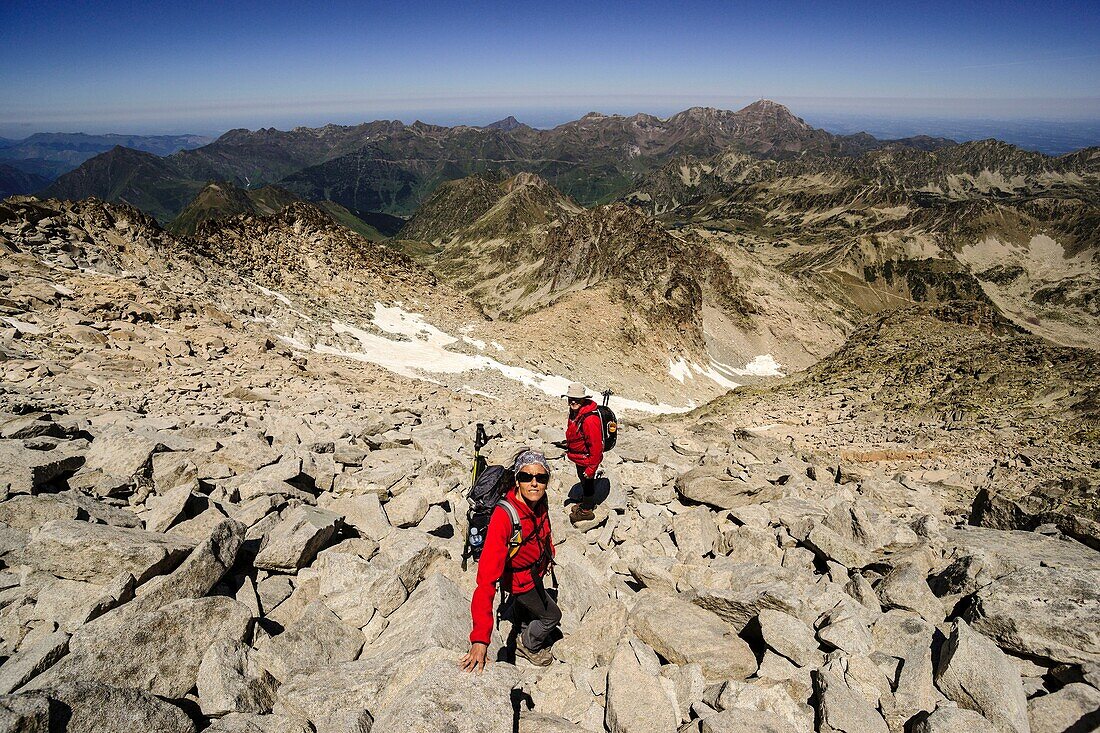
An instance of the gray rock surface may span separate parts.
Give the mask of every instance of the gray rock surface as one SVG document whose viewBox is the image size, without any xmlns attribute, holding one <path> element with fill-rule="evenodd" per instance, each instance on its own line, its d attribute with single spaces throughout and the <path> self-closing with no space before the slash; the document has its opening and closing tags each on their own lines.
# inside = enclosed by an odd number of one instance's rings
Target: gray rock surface
<svg viewBox="0 0 1100 733">
<path fill-rule="evenodd" d="M 1031 699 L 1028 703 L 1028 714 L 1032 733 L 1077 733 L 1075 731 L 1100 730 L 1100 690 L 1083 683 L 1070 683 L 1058 691 Z"/>
<path fill-rule="evenodd" d="M 971 710 L 945 706 L 938 708 L 933 712 L 924 717 L 917 719 L 912 726 L 913 733 L 997 733 L 1001 730 L 980 714 Z"/>
<path fill-rule="evenodd" d="M 293 673 L 280 687 L 277 694 L 278 700 L 274 712 L 308 720 L 319 733 L 328 733 L 357 730 L 356 726 L 369 725 L 374 719 L 370 711 L 381 711 L 434 662 L 448 656 L 441 650 L 429 650 L 409 658 L 360 661 L 321 665 L 310 665 L 305 669 Z M 487 669 L 493 669 L 499 665 L 493 664 Z"/>
<path fill-rule="evenodd" d="M 941 649 L 935 677 L 937 688 L 962 708 L 974 710 L 1008 733 L 1029 733 L 1027 702 L 1019 672 L 1015 664 L 991 641 L 971 629 L 967 623 L 959 619 Z"/>
<path fill-rule="evenodd" d="M 268 714 L 262 715 L 246 713 L 231 713 L 214 721 L 209 727 L 205 729 L 207 733 L 314 733 L 313 728 L 304 720 L 284 715 Z"/>
<path fill-rule="evenodd" d="M 756 659 L 749 645 L 716 615 L 679 598 L 646 590 L 639 594 L 630 616 L 630 624 L 640 639 L 648 644 L 664 658 L 676 664 L 699 663 L 708 679 L 744 679 L 756 671 Z"/>
<path fill-rule="evenodd" d="M 135 733 L 195 733 L 195 725 L 183 710 L 143 690 L 130 688 L 118 688 L 95 682 L 74 680 L 70 682 L 50 687 L 46 692 L 51 699 L 59 702 L 63 707 L 62 715 L 69 716 L 64 729 L 67 733 L 104 733 L 108 731 L 124 731 Z"/>
<path fill-rule="evenodd" d="M 348 625 L 318 600 L 307 606 L 301 616 L 292 623 L 281 633 L 262 642 L 257 648 L 260 655 L 260 661 L 279 680 L 284 682 L 296 671 L 322 665 L 353 660 L 357 657 L 364 643 L 364 637 L 358 629 Z"/>
<path fill-rule="evenodd" d="M 511 729 L 514 717 L 511 692 L 518 681 L 518 674 L 513 666 L 501 663 L 493 664 L 480 675 L 465 674 L 456 671 L 460 653 L 440 655 L 374 715 L 374 729 L 426 733 L 446 730 L 458 733 L 491 733 Z"/>
<path fill-rule="evenodd" d="M 278 682 L 258 661 L 250 648 L 237 641 L 225 639 L 216 642 L 207 649 L 198 668 L 196 683 L 200 707 L 204 715 L 217 717 L 230 713 L 267 713 L 274 703 Z"/>
<path fill-rule="evenodd" d="M 918 613 L 926 620 L 934 624 L 942 622 L 945 615 L 943 605 L 933 593 L 927 582 L 927 570 L 915 562 L 908 562 L 895 567 L 881 580 L 876 589 L 879 599 L 884 607 L 908 610 Z"/>
<path fill-rule="evenodd" d="M 819 647 L 813 631 L 800 620 L 786 613 L 770 609 L 761 609 L 757 618 L 763 640 L 769 647 L 799 666 L 820 666 L 824 661 L 824 656 Z"/>
<path fill-rule="evenodd" d="M 605 726 L 611 733 L 645 733 L 651 731 L 670 731 L 676 729 L 680 720 L 680 715 L 675 704 L 657 678 L 645 670 L 630 646 L 620 645 L 609 667 L 607 674 L 606 709 Z"/>
<path fill-rule="evenodd" d="M 795 733 L 798 729 L 791 726 L 788 722 L 778 715 L 766 711 L 738 709 L 729 709 L 704 718 L 700 724 L 701 733 Z"/>
<path fill-rule="evenodd" d="M 439 574 L 433 574 L 423 581 L 402 605 L 390 616 L 385 629 L 378 638 L 363 649 L 360 658 L 405 658 L 423 650 L 436 647 L 464 653 L 469 649 L 470 622 L 469 617 L 470 597 L 451 580 Z"/>
<path fill-rule="evenodd" d="M 814 693 L 814 702 L 819 722 L 818 730 L 824 733 L 888 733 L 888 726 L 876 708 L 846 684 L 843 678 L 832 672 L 816 669 L 812 674 Z"/>
<path fill-rule="evenodd" d="M 244 539 L 245 525 L 234 520 L 226 519 L 216 525 L 208 537 L 197 545 L 172 573 L 152 580 L 138 589 L 135 606 L 148 610 L 154 610 L 168 603 L 187 598 L 197 598 L 206 595 L 224 576 L 233 565 Z"/>
<path fill-rule="evenodd" d="M 52 520 L 76 520 L 80 518 L 80 511 L 76 506 L 50 495 L 24 496 L 18 495 L 0 503 L 0 522 L 13 528 L 29 532 Z"/>
<path fill-rule="evenodd" d="M 63 631 L 56 631 L 17 652 L 0 665 L 0 694 L 5 695 L 14 692 L 34 677 L 52 665 L 68 652 L 69 633 Z"/>
<path fill-rule="evenodd" d="M 23 562 L 40 570 L 70 579 L 104 583 L 122 572 L 129 572 L 140 583 L 174 568 L 192 548 L 193 543 L 157 533 L 72 520 L 54 520 L 46 523 L 33 534 L 23 556 Z"/>
<path fill-rule="evenodd" d="M 728 509 L 760 502 L 772 498 L 777 498 L 779 492 L 774 486 L 763 481 L 747 481 L 730 473 L 726 467 L 703 466 L 689 471 L 678 478 L 676 482 L 676 491 L 682 498 L 710 505 L 718 509 Z"/>
<path fill-rule="evenodd" d="M 1094 663 L 1100 661 L 1100 570 L 1044 568 L 1017 569 L 978 591 L 973 607 L 967 611 L 966 618 L 974 629 L 994 640 L 1002 647 L 1020 654 L 1032 655 L 1064 663 Z"/>
<path fill-rule="evenodd" d="M 52 719 L 49 699 L 42 693 L 35 692 L 0 696 L 0 733 L 52 733 L 52 729 L 56 729 L 60 721 L 51 727 Z"/>
<path fill-rule="evenodd" d="M 326 544 L 335 532 L 337 523 L 342 518 L 338 514 L 313 507 L 303 506 L 292 510 L 269 534 L 254 563 L 256 567 L 271 570 L 294 571 L 310 563 L 318 550 Z"/>
<path fill-rule="evenodd" d="M 64 684 L 88 681 L 109 684 L 124 678 L 129 686 L 169 698 L 180 698 L 194 687 L 200 662 L 207 649 L 216 642 L 223 640 L 243 641 L 250 626 L 251 616 L 245 607 L 229 598 L 210 597 L 198 599 L 188 599 L 169 604 L 156 611 L 138 614 L 116 627 L 77 631 L 70 640 L 70 653 L 29 683 L 27 689 L 42 689 Z"/>
</svg>

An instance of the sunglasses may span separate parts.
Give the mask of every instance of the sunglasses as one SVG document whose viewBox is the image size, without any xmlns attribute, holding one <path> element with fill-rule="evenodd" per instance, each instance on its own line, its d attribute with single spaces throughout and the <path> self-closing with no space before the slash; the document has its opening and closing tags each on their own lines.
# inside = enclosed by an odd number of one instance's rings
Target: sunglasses
<svg viewBox="0 0 1100 733">
<path fill-rule="evenodd" d="M 549 478 L 549 473 L 542 473 L 534 474 L 521 471 L 515 475 L 517 483 L 525 483 L 534 480 L 541 484 L 545 485 L 548 484 Z"/>
</svg>

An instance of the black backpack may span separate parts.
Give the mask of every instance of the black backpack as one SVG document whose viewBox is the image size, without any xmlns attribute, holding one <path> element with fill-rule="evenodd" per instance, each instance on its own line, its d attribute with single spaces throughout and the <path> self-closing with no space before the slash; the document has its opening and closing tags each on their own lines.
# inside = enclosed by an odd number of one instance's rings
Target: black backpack
<svg viewBox="0 0 1100 733">
<path fill-rule="evenodd" d="M 597 405 L 596 411 L 585 415 L 585 419 L 594 414 L 598 415 L 601 421 L 602 443 L 605 452 L 614 448 L 616 444 L 617 440 L 618 429 L 617 418 L 614 412 L 607 404 L 612 393 L 611 390 L 607 390 L 602 393 L 604 399 L 603 404 Z M 577 427 L 581 427 L 580 422 Z"/>
<path fill-rule="evenodd" d="M 486 465 L 482 464 L 478 467 L 474 481 L 467 495 L 469 506 L 467 514 L 468 529 L 462 561 L 464 570 L 467 563 L 467 558 L 479 559 L 484 545 L 485 535 L 492 513 L 514 483 L 514 477 L 511 470 L 499 465 Z"/>
</svg>

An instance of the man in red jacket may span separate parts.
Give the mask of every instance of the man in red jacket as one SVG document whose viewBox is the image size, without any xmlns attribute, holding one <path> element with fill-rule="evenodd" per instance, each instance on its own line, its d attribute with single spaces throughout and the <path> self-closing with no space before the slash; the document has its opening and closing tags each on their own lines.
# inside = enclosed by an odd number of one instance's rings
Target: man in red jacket
<svg viewBox="0 0 1100 733">
<path fill-rule="evenodd" d="M 584 384 L 574 382 L 570 384 L 565 397 L 568 401 L 569 417 L 566 428 L 566 450 L 568 459 L 576 464 L 578 477 L 582 487 L 581 501 L 573 507 L 569 518 L 573 524 L 594 519 L 594 486 L 597 472 L 603 457 L 603 429 L 596 403 L 588 397 Z"/>
<path fill-rule="evenodd" d="M 547 666 L 552 660 L 548 639 L 561 622 L 561 612 L 544 587 L 543 578 L 552 563 L 555 552 L 551 530 L 546 491 L 550 473 L 547 459 L 538 451 L 524 451 L 516 457 L 513 468 L 516 483 L 491 515 L 477 573 L 477 585 L 471 603 L 472 626 L 470 651 L 462 658 L 460 665 L 464 670 L 481 672 L 486 663 L 486 656 L 493 629 L 493 603 L 498 582 L 513 595 L 517 619 L 521 621 L 521 632 L 516 642 L 516 653 L 538 666 Z M 520 525 L 519 532 L 513 534 L 513 518 L 503 505 L 505 501 L 511 506 Z"/>
</svg>

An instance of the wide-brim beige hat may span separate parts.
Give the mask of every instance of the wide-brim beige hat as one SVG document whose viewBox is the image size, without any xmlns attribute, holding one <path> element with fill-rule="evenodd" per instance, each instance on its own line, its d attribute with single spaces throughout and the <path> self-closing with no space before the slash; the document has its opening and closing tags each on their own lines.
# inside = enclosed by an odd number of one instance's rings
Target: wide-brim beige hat
<svg viewBox="0 0 1100 733">
<path fill-rule="evenodd" d="M 564 398 L 581 399 L 588 397 L 586 387 L 582 383 L 576 382 L 570 383 Z"/>
</svg>

